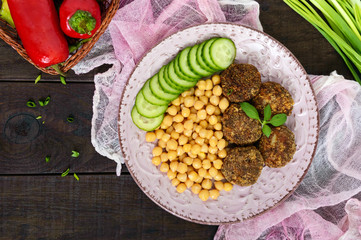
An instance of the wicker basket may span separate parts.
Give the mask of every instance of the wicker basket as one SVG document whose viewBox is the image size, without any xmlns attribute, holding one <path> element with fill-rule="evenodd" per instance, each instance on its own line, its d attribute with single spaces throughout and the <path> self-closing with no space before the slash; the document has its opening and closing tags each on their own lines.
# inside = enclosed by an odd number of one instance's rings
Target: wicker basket
<svg viewBox="0 0 361 240">
<path fill-rule="evenodd" d="M 60 67 L 60 71 L 66 72 L 74 66 L 83 58 L 84 58 L 98 40 L 101 35 L 103 34 L 119 7 L 120 0 L 102 0 L 100 5 L 102 14 L 102 22 L 100 27 L 96 33 L 93 36 L 91 40 L 83 44 L 76 52 L 71 54 L 68 58 Z M 42 68 L 35 65 L 28 56 L 15 29 L 8 24 L 0 18 L 0 38 L 1 38 L 12 47 L 25 59 L 32 64 L 37 68 L 46 73 L 53 75 L 58 75 L 58 72 L 51 68 Z"/>
</svg>

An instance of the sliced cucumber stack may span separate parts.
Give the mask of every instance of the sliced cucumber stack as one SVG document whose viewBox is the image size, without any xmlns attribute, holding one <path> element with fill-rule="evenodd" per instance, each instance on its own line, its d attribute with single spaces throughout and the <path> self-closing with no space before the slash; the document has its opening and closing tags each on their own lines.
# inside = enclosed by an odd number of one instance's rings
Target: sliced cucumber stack
<svg viewBox="0 0 361 240">
<path fill-rule="evenodd" d="M 174 59 L 160 69 L 159 72 L 147 80 L 142 88 L 138 93 L 135 101 L 135 105 L 132 109 L 131 114 L 132 119 L 135 125 L 139 128 L 146 131 L 152 131 L 161 125 L 166 111 L 170 102 L 177 98 L 183 92 L 195 86 L 200 78 L 206 77 L 223 70 L 233 63 L 236 53 L 236 47 L 232 40 L 225 38 L 213 38 L 193 46 L 187 47 L 181 51 Z"/>
</svg>

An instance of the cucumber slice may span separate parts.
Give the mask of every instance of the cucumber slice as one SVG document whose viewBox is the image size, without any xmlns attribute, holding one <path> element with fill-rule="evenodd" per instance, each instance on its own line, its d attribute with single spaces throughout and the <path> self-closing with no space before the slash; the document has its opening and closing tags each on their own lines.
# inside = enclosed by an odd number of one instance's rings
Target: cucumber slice
<svg viewBox="0 0 361 240">
<path fill-rule="evenodd" d="M 182 79 L 187 81 L 191 81 L 192 82 L 200 78 L 192 78 L 186 75 L 180 70 L 179 63 L 179 54 L 178 54 L 173 61 L 175 62 L 174 69 L 175 69 L 175 73 Z"/>
<path fill-rule="evenodd" d="M 148 118 L 141 115 L 140 115 L 135 106 L 133 106 L 131 113 L 131 117 L 133 121 L 134 124 L 139 128 L 145 131 L 151 131 L 155 130 L 158 126 L 160 126 L 163 120 L 164 116 L 164 114 L 159 115 L 158 117 L 152 118 Z"/>
<path fill-rule="evenodd" d="M 189 58 L 188 58 L 191 47 L 186 47 L 186 48 L 182 50 L 179 54 L 178 61 L 179 68 L 182 73 L 192 79 L 198 79 L 202 77 L 202 76 L 196 73 L 191 67 L 189 63 Z"/>
<path fill-rule="evenodd" d="M 148 79 L 144 85 L 141 91 L 143 91 L 144 98 L 149 102 L 156 105 L 164 105 L 169 104 L 169 101 L 161 99 L 154 95 L 154 94 L 151 90 L 149 85 L 150 79 Z"/>
<path fill-rule="evenodd" d="M 213 71 L 209 71 L 201 66 L 198 62 L 197 59 L 197 51 L 199 47 L 199 45 L 194 45 L 189 52 L 188 57 L 190 66 L 195 72 L 203 77 L 205 77 L 213 74 L 214 73 Z"/>
<path fill-rule="evenodd" d="M 233 62 L 235 58 L 236 54 L 236 48 L 234 43 L 231 39 L 225 38 L 218 38 L 210 45 L 210 49 L 209 50 L 210 56 L 213 62 L 218 68 L 225 69 L 230 66 Z"/>
<path fill-rule="evenodd" d="M 193 81 L 188 81 L 184 80 L 177 75 L 175 71 L 175 67 L 176 63 L 173 61 L 172 61 L 168 64 L 167 68 L 169 80 L 182 87 L 186 90 L 196 85 L 198 81 L 198 79 Z"/>
<path fill-rule="evenodd" d="M 149 118 L 153 118 L 165 113 L 168 107 L 168 104 L 162 105 L 155 105 L 149 102 L 144 98 L 143 92 L 141 89 L 136 96 L 135 105 L 139 114 L 145 117 Z"/>
<path fill-rule="evenodd" d="M 207 41 L 203 41 L 205 42 L 202 42 L 199 46 L 197 50 L 197 60 L 198 62 L 201 66 L 203 68 L 210 72 L 216 72 L 219 70 L 213 68 L 208 65 L 207 64 L 204 59 L 203 54 L 202 55 L 204 45 L 208 42 Z"/>
<path fill-rule="evenodd" d="M 184 90 L 185 89 L 180 86 L 176 85 L 170 82 L 171 81 L 167 79 L 167 71 L 165 70 L 167 65 L 164 65 L 160 70 L 158 73 L 158 80 L 161 87 L 164 91 L 173 94 L 179 94 L 183 92 Z"/>
<path fill-rule="evenodd" d="M 150 80 L 149 85 L 151 90 L 155 96 L 159 98 L 170 102 L 177 98 L 180 95 L 178 94 L 169 93 L 163 90 L 159 83 L 159 79 L 158 74 L 155 74 Z"/>
<path fill-rule="evenodd" d="M 207 40 L 204 46 L 203 47 L 202 52 L 202 56 L 205 63 L 209 66 L 216 71 L 220 71 L 222 69 L 216 65 L 213 61 L 211 56 L 210 49 L 211 45 L 219 38 L 213 38 L 208 40 Z"/>
</svg>

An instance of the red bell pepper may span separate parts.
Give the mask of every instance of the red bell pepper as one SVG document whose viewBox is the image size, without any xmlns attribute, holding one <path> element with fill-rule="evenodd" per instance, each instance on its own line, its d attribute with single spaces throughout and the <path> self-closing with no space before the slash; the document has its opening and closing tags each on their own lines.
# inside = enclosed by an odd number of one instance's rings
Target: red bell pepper
<svg viewBox="0 0 361 240">
<path fill-rule="evenodd" d="M 48 67 L 65 61 L 69 54 L 67 41 L 60 27 L 59 20 L 53 0 L 8 0 L 8 3 L 12 18 L 13 18 L 17 32 L 30 59 L 39 67 Z"/>
<path fill-rule="evenodd" d="M 82 39 L 89 38 L 94 35 L 94 34 L 100 26 L 101 20 L 101 13 L 99 5 L 96 0 L 64 0 L 60 7 L 59 12 L 60 24 L 63 31 L 69 37 Z"/>
</svg>

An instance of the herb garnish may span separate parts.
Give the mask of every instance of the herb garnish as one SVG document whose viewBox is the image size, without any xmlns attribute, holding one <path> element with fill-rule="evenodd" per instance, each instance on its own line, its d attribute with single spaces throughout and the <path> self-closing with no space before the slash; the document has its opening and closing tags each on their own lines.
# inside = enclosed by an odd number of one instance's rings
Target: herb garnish
<svg viewBox="0 0 361 240">
<path fill-rule="evenodd" d="M 79 178 L 75 172 L 73 175 L 76 180 L 79 181 Z"/>
<path fill-rule="evenodd" d="M 46 162 L 49 162 L 50 160 L 50 156 L 46 156 L 45 159 Z"/>
<path fill-rule="evenodd" d="M 60 80 L 63 85 L 66 85 L 66 78 L 64 76 L 60 75 Z"/>
<path fill-rule="evenodd" d="M 35 80 L 35 84 L 37 84 L 37 82 L 39 82 L 41 80 L 42 76 L 42 74 L 40 73 Z"/>
<path fill-rule="evenodd" d="M 74 121 L 74 117 L 71 115 L 70 114 L 67 118 L 67 120 L 70 124 L 71 123 Z"/>
<path fill-rule="evenodd" d="M 229 89 L 227 93 L 228 96 L 232 94 L 234 90 L 235 89 Z"/>
<path fill-rule="evenodd" d="M 78 152 L 74 150 L 72 150 L 72 155 L 71 156 L 75 158 L 79 157 L 79 152 Z"/>
<path fill-rule="evenodd" d="M 26 104 L 28 107 L 33 107 L 31 108 L 36 107 L 36 103 L 32 100 L 28 100 Z"/>
<path fill-rule="evenodd" d="M 70 170 L 70 169 L 69 167 L 66 171 L 61 174 L 61 177 L 63 177 L 67 176 Z"/>
<path fill-rule="evenodd" d="M 244 102 L 240 103 L 242 109 L 248 117 L 258 120 L 262 125 L 262 132 L 263 132 L 265 136 L 269 137 L 271 133 L 272 129 L 271 128 L 268 124 L 270 124 L 276 127 L 283 125 L 286 121 L 287 119 L 287 115 L 283 113 L 274 115 L 271 119 L 272 114 L 270 105 L 269 104 L 265 107 L 264 112 L 264 116 L 263 121 L 261 120 L 257 110 L 254 106 L 247 102 Z"/>
</svg>

